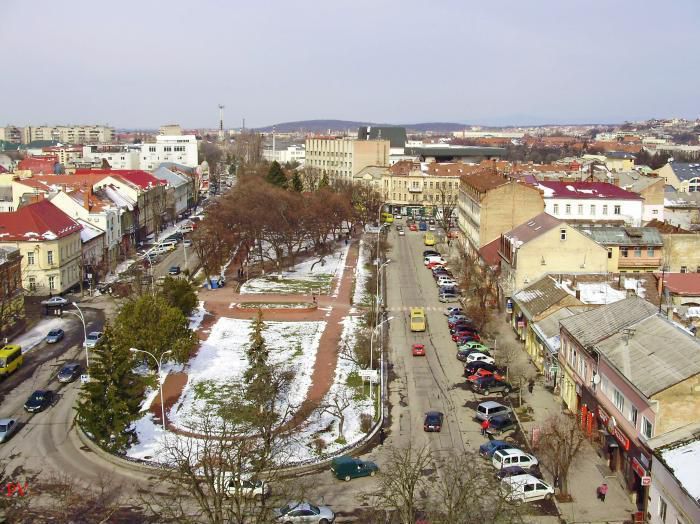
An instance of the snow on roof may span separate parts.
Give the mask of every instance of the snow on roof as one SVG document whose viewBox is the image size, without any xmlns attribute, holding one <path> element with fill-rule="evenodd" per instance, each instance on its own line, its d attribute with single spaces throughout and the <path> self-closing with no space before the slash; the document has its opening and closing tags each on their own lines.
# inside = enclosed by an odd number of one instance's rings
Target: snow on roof
<svg viewBox="0 0 700 524">
<path fill-rule="evenodd" d="M 126 195 L 122 193 L 112 186 L 105 186 L 104 189 L 106 196 L 111 200 L 119 207 L 125 207 L 130 211 L 134 209 L 135 202 Z"/>
<path fill-rule="evenodd" d="M 602 283 L 598 282 L 592 283 L 578 282 L 577 287 L 580 292 L 580 300 L 585 304 L 610 304 L 627 298 L 627 293 L 624 291 L 620 291 L 613 288 L 607 283 Z M 576 296 L 576 291 L 571 288 L 571 281 L 565 280 L 560 285 L 571 295 Z"/>
<path fill-rule="evenodd" d="M 637 279 L 633 278 L 624 278 L 624 283 L 623 283 L 625 290 L 630 289 L 635 291 L 637 295 L 641 298 L 645 298 L 646 289 L 643 282 Z"/>
<path fill-rule="evenodd" d="M 700 475 L 697 474 L 697 468 L 700 463 L 700 440 L 696 440 L 685 445 L 666 450 L 661 453 L 664 462 L 672 469 L 673 473 L 679 482 L 692 497 L 696 500 L 700 499 Z"/>
<path fill-rule="evenodd" d="M 80 233 L 82 244 L 86 243 L 95 238 L 105 233 L 103 230 L 90 223 L 80 219 L 77 219 L 77 222 L 82 225 L 83 228 Z"/>
<path fill-rule="evenodd" d="M 548 181 L 544 180 L 539 182 L 537 188 L 544 192 L 544 198 L 560 198 L 579 199 L 602 198 L 633 200 L 642 200 L 641 196 L 633 192 L 627 191 L 608 182 L 573 182 L 567 183 L 556 181 Z"/>
</svg>

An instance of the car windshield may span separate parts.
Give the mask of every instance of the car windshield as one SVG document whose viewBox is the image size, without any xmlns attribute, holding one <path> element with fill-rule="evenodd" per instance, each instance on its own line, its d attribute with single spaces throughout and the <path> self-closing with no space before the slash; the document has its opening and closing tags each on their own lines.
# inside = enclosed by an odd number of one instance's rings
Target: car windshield
<svg viewBox="0 0 700 524">
<path fill-rule="evenodd" d="M 319 515 L 320 511 L 319 507 L 313 505 L 309 505 L 310 510 L 314 513 Z"/>
<path fill-rule="evenodd" d="M 3 433 L 7 431 L 8 427 L 8 425 L 4 424 L 0 424 L 0 433 Z"/>
<path fill-rule="evenodd" d="M 38 401 L 39 401 L 43 400 L 44 396 L 43 394 L 38 393 L 34 393 L 31 398 L 31 400 Z"/>
<path fill-rule="evenodd" d="M 96 340 L 100 337 L 99 336 L 98 334 L 92 334 L 92 333 L 87 336 L 88 340 Z"/>
</svg>

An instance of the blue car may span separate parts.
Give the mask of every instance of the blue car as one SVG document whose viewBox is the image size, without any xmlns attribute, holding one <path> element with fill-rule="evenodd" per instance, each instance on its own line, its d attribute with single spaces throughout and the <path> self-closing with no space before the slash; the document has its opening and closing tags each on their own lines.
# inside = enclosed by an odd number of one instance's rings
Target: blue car
<svg viewBox="0 0 700 524">
<path fill-rule="evenodd" d="M 496 451 L 503 449 L 517 448 L 516 446 L 510 443 L 500 440 L 490 440 L 479 446 L 479 454 L 485 458 L 490 459 Z"/>
<path fill-rule="evenodd" d="M 61 329 L 54 329 L 48 332 L 46 339 L 46 342 L 50 344 L 58 342 L 64 338 L 64 331 Z"/>
</svg>

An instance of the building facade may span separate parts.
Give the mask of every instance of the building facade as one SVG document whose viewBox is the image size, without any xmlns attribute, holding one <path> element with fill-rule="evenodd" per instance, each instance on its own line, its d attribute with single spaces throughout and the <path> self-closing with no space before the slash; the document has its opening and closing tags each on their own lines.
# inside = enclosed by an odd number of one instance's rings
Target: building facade
<svg viewBox="0 0 700 524">
<path fill-rule="evenodd" d="M 107 167 L 114 169 L 139 169 L 140 164 L 139 151 L 132 146 L 122 145 L 104 144 L 106 145 L 89 145 L 83 146 L 82 156 L 82 160 L 88 162 L 98 168 Z"/>
<path fill-rule="evenodd" d="M 114 141 L 115 136 L 113 127 L 97 125 L 79 125 L 75 126 L 28 126 L 21 129 L 21 144 L 27 144 L 37 141 L 54 141 L 69 144 L 109 143 Z"/>
<path fill-rule="evenodd" d="M 330 180 L 352 182 L 353 177 L 359 173 L 363 168 L 370 166 L 389 166 L 389 160 L 390 144 L 389 140 L 357 140 L 344 137 L 313 137 L 306 139 L 305 148 L 305 166 L 319 171 L 328 175 Z"/>
<path fill-rule="evenodd" d="M 198 156 L 198 149 L 196 137 L 193 135 L 177 135 L 173 136 L 163 135 L 157 135 L 155 143 L 145 143 L 141 145 L 140 158 L 140 169 L 150 171 L 155 170 L 162 162 L 171 162 L 181 164 L 190 167 L 195 167 L 199 165 Z"/>
<path fill-rule="evenodd" d="M 650 273 L 659 270 L 663 263 L 663 240 L 658 230 L 652 227 L 626 227 L 612 226 L 590 227 L 580 226 L 578 230 L 608 250 L 608 272 L 615 273 L 636 273 L 643 272 Z"/>
<path fill-rule="evenodd" d="M 0 249 L 0 337 L 11 337 L 24 328 L 25 321 L 24 290 L 22 286 L 21 266 L 22 256 L 18 248 L 3 245 Z"/>
</svg>

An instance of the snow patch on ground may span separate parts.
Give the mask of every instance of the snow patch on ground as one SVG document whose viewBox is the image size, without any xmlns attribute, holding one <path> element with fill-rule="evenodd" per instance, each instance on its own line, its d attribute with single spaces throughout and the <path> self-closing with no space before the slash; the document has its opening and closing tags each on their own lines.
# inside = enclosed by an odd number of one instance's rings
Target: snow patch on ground
<svg viewBox="0 0 700 524">
<path fill-rule="evenodd" d="M 197 308 L 192 313 L 189 318 L 189 329 L 196 332 L 199 328 L 207 312 L 204 308 L 204 301 L 199 301 Z"/>
<path fill-rule="evenodd" d="M 57 317 L 47 318 L 42 320 L 28 331 L 14 338 L 10 343 L 22 346 L 22 354 L 26 353 L 44 341 L 49 331 L 53 329 L 62 329 L 67 332 L 71 329 L 71 324 L 78 324 L 77 319 L 73 319 L 71 314 L 64 317 Z"/>
<path fill-rule="evenodd" d="M 371 275 L 370 271 L 367 266 L 369 262 L 369 249 L 363 239 L 360 242 L 358 259 L 355 271 L 355 281 L 352 302 L 355 306 L 363 304 L 369 301 L 365 288 L 368 281 Z"/>
</svg>

